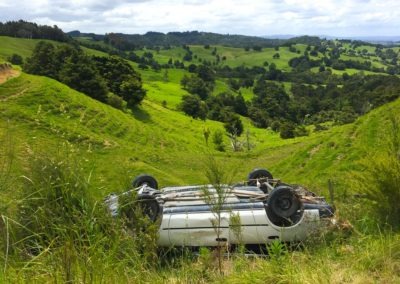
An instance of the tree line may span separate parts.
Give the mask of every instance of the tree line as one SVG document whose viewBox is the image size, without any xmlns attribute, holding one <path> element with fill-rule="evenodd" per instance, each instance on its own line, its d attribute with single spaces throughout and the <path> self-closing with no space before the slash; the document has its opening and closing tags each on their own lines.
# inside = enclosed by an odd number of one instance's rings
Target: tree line
<svg viewBox="0 0 400 284">
<path fill-rule="evenodd" d="M 7 36 L 22 38 L 39 39 L 46 39 L 58 41 L 63 42 L 68 42 L 73 40 L 67 35 L 60 29 L 55 25 L 51 27 L 46 25 L 39 25 L 35 23 L 29 22 L 22 20 L 17 21 L 9 21 L 4 23 L 0 22 L 0 35 Z"/>
<path fill-rule="evenodd" d="M 59 81 L 78 91 L 82 92 L 95 99 L 121 109 L 126 106 L 130 108 L 134 106 L 142 101 L 146 93 L 142 86 L 142 82 L 140 74 L 135 71 L 127 61 L 117 56 L 101 57 L 86 55 L 79 47 L 65 44 L 57 45 L 48 42 L 40 41 L 36 46 L 31 57 L 29 57 L 24 65 L 24 71 L 28 73 L 50 77 Z"/>
<path fill-rule="evenodd" d="M 271 75 L 268 71 L 259 73 L 255 72 L 258 76 L 253 85 L 254 96 L 249 102 L 245 102 L 243 96 L 232 88 L 232 92 L 224 92 L 217 95 L 212 95 L 216 74 L 209 66 L 199 65 L 189 77 L 185 75 L 181 81 L 182 88 L 189 93 L 182 98 L 181 108 L 186 114 L 196 118 L 223 121 L 228 129 L 230 124 L 237 128 L 237 134 L 241 134 L 243 129 L 238 115 L 246 116 L 250 118 L 255 126 L 262 128 L 270 128 L 281 133 L 282 138 L 289 138 L 308 134 L 303 125 L 312 124 L 318 125 L 329 121 L 339 125 L 352 122 L 359 116 L 364 114 L 370 110 L 383 104 L 394 100 L 400 96 L 400 77 L 387 75 L 373 75 L 365 76 L 361 74 L 337 76 L 330 82 L 326 80 L 326 84 L 313 85 L 305 84 L 303 80 L 293 83 L 289 93 L 285 90 L 282 83 L 271 81 Z M 292 72 L 292 76 L 300 74 Z"/>
</svg>

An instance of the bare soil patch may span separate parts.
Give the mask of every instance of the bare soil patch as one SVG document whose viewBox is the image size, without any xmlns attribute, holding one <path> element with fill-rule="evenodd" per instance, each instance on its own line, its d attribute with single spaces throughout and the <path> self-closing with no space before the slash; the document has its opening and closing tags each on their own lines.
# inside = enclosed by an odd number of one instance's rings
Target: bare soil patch
<svg viewBox="0 0 400 284">
<path fill-rule="evenodd" d="M 10 69 L 6 68 L 8 69 L 0 69 L 0 84 L 1 84 L 12 78 L 16 77 L 20 75 L 20 71 L 15 70 L 11 68 Z"/>
</svg>

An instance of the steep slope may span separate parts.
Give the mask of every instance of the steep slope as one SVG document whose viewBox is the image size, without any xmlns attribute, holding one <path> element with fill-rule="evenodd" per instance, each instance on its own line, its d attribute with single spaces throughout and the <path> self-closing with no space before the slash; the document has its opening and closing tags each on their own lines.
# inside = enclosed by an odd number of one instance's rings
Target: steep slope
<svg viewBox="0 0 400 284">
<path fill-rule="evenodd" d="M 252 143 L 256 146 L 252 150 L 235 153 L 229 150 L 225 153 L 214 151 L 211 141 L 206 145 L 202 130 L 209 128 L 211 133 L 223 128 L 219 122 L 194 120 L 180 113 L 164 108 L 157 104 L 147 101 L 131 113 L 125 113 L 98 102 L 51 79 L 22 73 L 20 77 L 12 79 L 0 86 L 0 105 L 1 129 L 3 133 L 8 129 L 12 135 L 22 164 L 27 147 L 44 150 L 58 148 L 63 141 L 76 145 L 90 162 L 87 168 L 95 168 L 95 175 L 101 189 L 98 194 L 104 194 L 122 186 L 133 176 L 142 172 L 148 172 L 156 176 L 163 185 L 168 184 L 200 183 L 205 181 L 203 170 L 207 156 L 211 153 L 225 162 L 227 168 L 236 168 L 235 179 L 244 179 L 247 172 L 256 167 L 269 167 L 275 175 L 291 182 L 303 183 L 313 187 L 325 187 L 328 178 L 332 178 L 340 183 L 345 181 L 345 175 L 351 170 L 357 168 L 356 162 L 363 158 L 365 153 L 376 149 L 379 144 L 379 133 L 383 132 L 388 112 L 394 114 L 399 112 L 400 101 L 379 108 L 352 124 L 342 126 L 301 138 L 282 140 L 274 133 L 254 128 L 247 122 L 246 127 L 250 130 Z"/>
<path fill-rule="evenodd" d="M 266 167 L 271 169 L 274 175 L 288 181 L 302 183 L 315 188 L 326 188 L 327 179 L 333 179 L 341 188 L 345 188 L 347 176 L 352 169 L 358 169 L 357 162 L 367 153 L 378 149 L 380 133 L 384 131 L 388 113 L 400 114 L 398 101 L 373 111 L 353 124 L 337 127 L 318 133 L 313 133 L 308 137 L 284 140 L 280 139 L 278 134 L 268 130 L 254 128 L 248 119 L 242 118 L 251 143 L 254 147 L 249 151 L 235 153 L 230 150 L 228 137 L 224 137 L 227 150 L 226 154 L 213 151 L 212 135 L 217 129 L 224 130 L 220 122 L 194 120 L 175 110 L 184 92 L 180 87 L 180 79 L 187 71 L 179 69 L 169 69 L 167 81 L 163 71 L 141 70 L 145 88 L 148 90 L 148 96 L 141 106 L 128 113 L 117 110 L 89 98 L 51 79 L 24 74 L 0 86 L 0 113 L 2 132 L 10 129 L 23 161 L 26 145 L 40 145 L 41 149 L 57 148 L 62 141 L 67 141 L 81 148 L 91 161 L 87 168 L 94 167 L 100 189 L 100 195 L 126 185 L 126 181 L 140 172 L 148 172 L 157 176 L 163 185 L 204 182 L 204 162 L 210 153 L 224 160 L 228 168 L 236 168 L 234 179 L 244 179 L 248 171 L 255 167 Z M 28 57 L 38 40 L 17 39 L 1 36 L 2 42 L 0 57 L 5 58 L 16 52 Z M 208 128 L 211 132 L 207 147 L 203 131 Z M 223 82 L 217 81 L 217 90 L 224 90 Z M 234 54 L 235 48 L 225 48 L 225 52 Z M 196 52 L 211 52 L 200 46 Z M 89 53 L 97 52 L 87 49 Z"/>
</svg>

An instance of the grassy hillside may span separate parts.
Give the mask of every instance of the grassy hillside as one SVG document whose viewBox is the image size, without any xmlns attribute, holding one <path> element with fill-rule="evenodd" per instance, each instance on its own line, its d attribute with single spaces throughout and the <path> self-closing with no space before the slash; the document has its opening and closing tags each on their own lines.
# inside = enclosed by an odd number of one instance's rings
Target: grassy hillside
<svg viewBox="0 0 400 284">
<path fill-rule="evenodd" d="M 147 100 L 131 113 L 125 113 L 91 99 L 53 80 L 31 75 L 23 74 L 19 77 L 11 80 L 0 86 L 1 114 L 3 130 L 7 123 L 14 133 L 16 140 L 35 144 L 35 140 L 40 139 L 43 148 L 51 144 L 58 144 L 53 140 L 66 140 L 89 152 L 96 164 L 96 170 L 106 182 L 109 189 L 118 187 L 118 176 L 121 172 L 121 165 L 130 171 L 131 176 L 143 172 L 152 172 L 165 184 L 196 182 L 205 181 L 201 173 L 202 161 L 213 147 L 210 139 L 208 148 L 203 135 L 203 130 L 208 127 L 212 133 L 223 128 L 220 122 L 194 120 L 182 114 Z M 388 107 L 396 112 L 400 109 L 398 100 L 391 104 L 376 110 L 352 124 L 331 128 L 330 130 L 312 134 L 308 137 L 283 140 L 275 133 L 262 129 L 255 128 L 245 120 L 246 129 L 250 131 L 250 141 L 256 147 L 249 151 L 234 153 L 229 149 L 229 142 L 226 136 L 227 153 L 214 153 L 239 170 L 236 179 L 243 179 L 247 172 L 255 167 L 266 167 L 271 169 L 275 175 L 291 182 L 302 182 L 312 186 L 325 186 L 328 178 L 342 179 L 342 175 L 355 167 L 354 163 L 379 142 L 379 132 L 384 124 Z"/>
<path fill-rule="evenodd" d="M 159 175 L 161 180 L 178 183 L 193 182 L 205 179 L 197 174 L 207 153 L 212 146 L 211 139 L 207 148 L 203 134 L 203 130 L 208 127 L 212 133 L 219 129 L 224 130 L 220 122 L 194 120 L 182 114 L 146 100 L 143 104 L 131 113 L 125 113 L 91 99 L 53 80 L 43 77 L 23 74 L 19 77 L 11 80 L 0 86 L 1 112 L 2 123 L 4 128 L 6 122 L 15 134 L 15 138 L 21 141 L 30 141 L 34 144 L 34 139 L 41 137 L 45 147 L 55 139 L 63 139 L 87 149 L 96 154 L 97 167 L 102 171 L 117 175 L 119 169 L 110 166 L 110 162 L 119 165 L 124 165 L 132 171 L 132 175 L 145 171 L 156 171 Z M 255 147 L 252 153 L 232 153 L 229 149 L 227 137 L 225 142 L 228 150 L 228 154 L 218 154 L 226 157 L 233 164 L 246 172 L 257 165 L 250 165 L 238 161 L 265 149 L 298 143 L 306 138 L 286 140 L 280 139 L 278 134 L 261 129 L 257 129 L 251 126 L 250 122 L 246 122 L 246 127 L 250 132 L 250 138 Z M 110 184 L 115 186 L 115 179 L 111 177 Z M 245 178 L 242 174 L 236 178 Z M 192 164 L 191 168 L 187 168 L 188 164 Z"/>
<path fill-rule="evenodd" d="M 29 162 L 34 158 L 60 156 L 77 160 L 90 184 L 88 195 L 100 204 L 106 194 L 128 188 L 132 177 L 144 172 L 154 175 L 162 186 L 204 183 L 207 159 L 211 155 L 221 162 L 234 181 L 244 180 L 251 169 L 258 167 L 268 168 L 274 175 L 286 182 L 302 184 L 328 197 L 327 184 L 329 179 L 333 181 L 337 203 L 339 220 L 350 220 L 355 226 L 354 231 L 338 226 L 333 232 L 304 244 L 304 248 L 289 252 L 283 247 L 277 247 L 272 251 L 270 259 L 249 259 L 240 254 L 225 260 L 223 276 L 216 271 L 215 260 L 211 254 L 203 253 L 198 259 L 190 255 L 180 254 L 171 259 L 163 255 L 157 259 L 144 257 L 151 248 L 140 249 L 140 238 L 118 232 L 118 243 L 106 234 L 85 246 L 83 250 L 74 250 L 74 243 L 67 242 L 59 247 L 52 243 L 39 256 L 11 250 L 6 241 L 0 242 L 3 252 L 1 259 L 4 268 L 0 273 L 0 279 L 4 282 L 65 282 L 71 280 L 78 282 L 140 283 L 144 282 L 161 283 L 208 282 L 227 283 L 269 283 L 273 282 L 292 283 L 372 283 L 376 282 L 393 283 L 400 281 L 400 241 L 397 233 L 376 232 L 382 224 L 371 222 L 364 203 L 351 197 L 360 188 L 354 187 L 354 177 L 364 171 L 363 161 L 374 158 L 373 154 L 382 150 L 390 116 L 400 117 L 400 99 L 376 109 L 351 124 L 336 126 L 322 132 L 311 132 L 310 136 L 284 140 L 270 130 L 255 128 L 248 119 L 243 118 L 253 149 L 234 153 L 230 148 L 229 141 L 225 136 L 226 152 L 215 152 L 211 137 L 206 145 L 204 130 L 209 129 L 211 134 L 224 128 L 220 122 L 195 120 L 175 110 L 183 93 L 178 83 L 186 70 L 169 69 L 167 81 L 162 71 L 141 71 L 148 97 L 135 110 L 123 112 L 94 100 L 52 79 L 23 73 L 0 85 L 0 206 L 3 222 L 0 231 L 5 236 L 9 235 L 19 206 L 25 202 L 19 196 L 24 184 L 29 178 Z M 16 52 L 29 56 L 30 49 L 20 40 L 9 40 L 0 49 L 0 58 Z M 95 216 L 87 226 L 94 235 L 97 220 Z M 224 82 L 219 81 L 216 89 L 224 89 Z M 102 241 L 107 243 L 106 248 L 101 247 Z M 37 170 L 45 172 L 45 167 Z"/>
<path fill-rule="evenodd" d="M 0 86 L 0 130 L 3 138 L 6 131 L 10 136 L 16 158 L 14 165 L 15 173 L 21 172 L 29 155 L 40 155 L 57 151 L 71 151 L 83 160 L 87 172 L 92 170 L 92 178 L 95 190 L 89 193 L 98 200 L 110 192 L 127 188 L 129 180 L 138 173 L 147 172 L 157 177 L 162 185 L 197 183 L 205 182 L 204 173 L 204 163 L 209 152 L 223 162 L 227 169 L 236 169 L 235 180 L 242 180 L 253 167 L 266 167 L 285 181 L 305 184 L 315 190 L 326 194 L 325 186 L 328 178 L 333 179 L 339 194 L 347 190 L 349 173 L 358 170 L 357 162 L 364 158 L 365 154 L 379 148 L 381 133 L 385 131 L 388 113 L 398 113 L 400 109 L 400 100 L 373 111 L 353 124 L 338 127 L 300 139 L 282 140 L 275 134 L 250 127 L 256 148 L 248 152 L 234 153 L 230 151 L 223 153 L 216 152 L 207 147 L 201 130 L 206 126 L 213 131 L 221 127 L 220 123 L 197 121 L 148 101 L 131 113 L 125 113 L 93 100 L 53 80 L 43 77 L 24 74 Z M 103 264 L 94 264 L 103 275 L 94 274 L 104 281 L 141 281 L 145 279 L 157 282 L 174 279 L 204 281 L 244 282 L 249 281 L 284 281 L 307 282 L 311 280 L 335 283 L 359 281 L 363 282 L 369 278 L 372 264 L 375 280 L 397 281 L 400 276 L 395 274 L 392 265 L 399 262 L 397 254 L 393 254 L 398 244 L 398 237 L 382 237 L 376 240 L 366 236 L 361 239 L 356 237 L 329 248 L 322 244 L 302 252 L 291 253 L 273 263 L 260 259 L 252 260 L 234 258 L 225 262 L 226 276 L 222 278 L 214 270 L 209 270 L 209 276 L 205 278 L 201 271 L 212 265 L 200 259 L 195 261 L 195 267 L 189 266 L 193 260 L 188 259 L 180 265 L 155 268 L 157 272 L 141 266 L 140 275 L 125 271 L 121 262 L 118 275 Z M 42 267 L 37 262 L 25 271 L 34 275 L 36 281 L 48 281 L 46 274 L 32 273 Z M 8 268 L 8 279 L 24 281 L 26 274 L 18 274 L 14 264 Z M 2 192 L 2 201 L 12 205 L 14 195 L 10 191 Z M 65 279 L 58 267 L 51 278 Z M 236 273 L 246 268 L 251 268 L 252 273 Z M 295 269 L 297 261 L 302 261 L 302 269 Z M 391 264 L 384 269 L 379 269 L 387 260 Z M 82 279 L 75 267 L 75 279 Z M 67 141 L 73 148 L 62 146 Z M 362 261 L 358 266 L 355 258 Z"/>
<path fill-rule="evenodd" d="M 43 149 L 48 144 L 57 144 L 52 140 L 67 140 L 85 150 L 94 162 L 100 181 L 106 180 L 107 186 L 99 191 L 99 196 L 120 186 L 121 164 L 131 177 L 141 172 L 153 172 L 165 184 L 196 182 L 204 181 L 204 177 L 199 175 L 208 152 L 213 150 L 211 138 L 207 147 L 203 134 L 205 129 L 211 129 L 211 135 L 218 129 L 224 130 L 220 122 L 194 120 L 175 110 L 185 92 L 178 83 L 187 71 L 180 69 L 171 69 L 157 72 L 152 70 L 140 70 L 147 93 L 147 99 L 136 109 L 127 113 L 117 110 L 93 100 L 51 79 L 24 74 L 2 85 L 0 89 L 2 127 L 9 125 L 13 132 L 16 140 L 34 143 L 40 136 Z M 266 167 L 271 169 L 275 175 L 293 182 L 301 182 L 313 187 L 326 188 L 327 179 L 331 178 L 338 181 L 339 187 L 349 170 L 355 168 L 355 163 L 379 141 L 377 134 L 385 123 L 386 110 L 389 106 L 371 112 L 367 117 L 359 119 L 356 123 L 333 128 L 319 133 L 313 133 L 308 137 L 282 140 L 277 133 L 267 130 L 253 127 L 248 119 L 242 118 L 249 135 L 252 150 L 234 153 L 230 150 L 229 139 L 225 137 L 227 153 L 213 153 L 225 160 L 227 164 L 238 169 L 235 179 L 242 179 L 253 167 Z M 0 55 L 4 58 L 16 51 L 27 57 L 37 41 L 4 37 Z M 258 52 L 247 52 L 243 49 L 217 47 L 217 52 L 230 52 L 254 54 Z M 215 93 L 228 88 L 224 82 L 217 81 Z M 209 53 L 214 48 L 190 47 L 197 52 Z M 249 89 L 243 89 L 244 97 L 249 100 L 252 95 Z M 397 113 L 399 102 L 394 102 L 392 107 Z M 305 45 L 296 45 L 298 49 L 304 49 Z M 290 88 L 290 83 L 284 83 L 286 89 Z M 87 49 L 90 54 L 98 52 Z M 174 52 L 174 49 L 159 52 Z"/>
</svg>

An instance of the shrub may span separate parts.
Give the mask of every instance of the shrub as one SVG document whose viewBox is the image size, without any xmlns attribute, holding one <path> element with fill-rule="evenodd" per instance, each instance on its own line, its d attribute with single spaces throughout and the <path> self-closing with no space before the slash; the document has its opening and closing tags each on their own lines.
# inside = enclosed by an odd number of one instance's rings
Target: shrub
<svg viewBox="0 0 400 284">
<path fill-rule="evenodd" d="M 69 242 L 76 248 L 89 245 L 99 233 L 103 234 L 102 230 L 107 228 L 107 215 L 103 207 L 96 203 L 88 194 L 90 186 L 90 179 L 83 175 L 82 165 L 79 161 L 72 157 L 70 152 L 66 150 L 55 153 L 41 154 L 36 153 L 30 157 L 29 164 L 25 174 L 21 199 L 18 212 L 18 221 L 21 226 L 19 234 L 21 241 L 19 242 L 23 249 L 28 252 L 36 254 L 50 247 L 60 247 Z"/>
<path fill-rule="evenodd" d="M 283 139 L 287 139 L 296 137 L 295 136 L 295 126 L 291 123 L 288 122 L 281 124 L 280 129 L 280 137 Z"/>
<path fill-rule="evenodd" d="M 8 61 L 15 65 L 21 65 L 23 64 L 23 60 L 22 56 L 21 56 L 17 54 L 12 54 L 8 59 Z"/>
<path fill-rule="evenodd" d="M 309 135 L 309 131 L 306 129 L 304 125 L 300 125 L 296 127 L 294 132 L 296 137 L 304 136 L 308 136 Z"/>
<path fill-rule="evenodd" d="M 223 135 L 224 135 L 222 131 L 220 130 L 218 130 L 213 133 L 212 140 L 215 146 L 215 149 L 218 151 L 224 152 L 225 151 L 225 147 L 223 139 Z"/>
<path fill-rule="evenodd" d="M 400 178 L 400 122 L 398 118 L 391 117 L 389 131 L 385 134 L 384 139 L 383 151 L 370 156 L 365 164 L 366 168 L 364 172 L 357 179 L 359 188 L 366 194 L 367 199 L 371 201 L 373 211 L 378 221 L 382 224 L 386 224 L 393 228 L 400 228 Z"/>
<path fill-rule="evenodd" d="M 126 108 L 127 104 L 122 98 L 114 94 L 109 94 L 107 98 L 107 99 L 106 103 L 111 106 L 118 109 L 122 110 Z"/>
<path fill-rule="evenodd" d="M 156 241 L 158 226 L 142 214 L 142 210 L 136 210 L 138 203 L 134 194 L 120 200 L 120 218 L 112 218 L 102 201 L 97 202 L 92 198 L 91 193 L 99 188 L 94 188 L 90 180 L 91 172 L 85 173 L 85 167 L 79 151 L 67 145 L 63 151 L 53 151 L 46 149 L 46 153 L 35 153 L 30 156 L 25 172 L 21 197 L 18 201 L 18 210 L 15 217 L 2 216 L 3 220 L 7 220 L 7 238 L 10 234 L 9 245 L 7 240 L 7 257 L 25 263 L 31 271 L 43 267 L 57 279 L 61 278 L 64 283 L 85 282 L 103 282 L 104 273 L 119 271 L 126 271 L 127 266 L 133 271 L 146 271 L 150 267 L 157 264 Z"/>
</svg>

